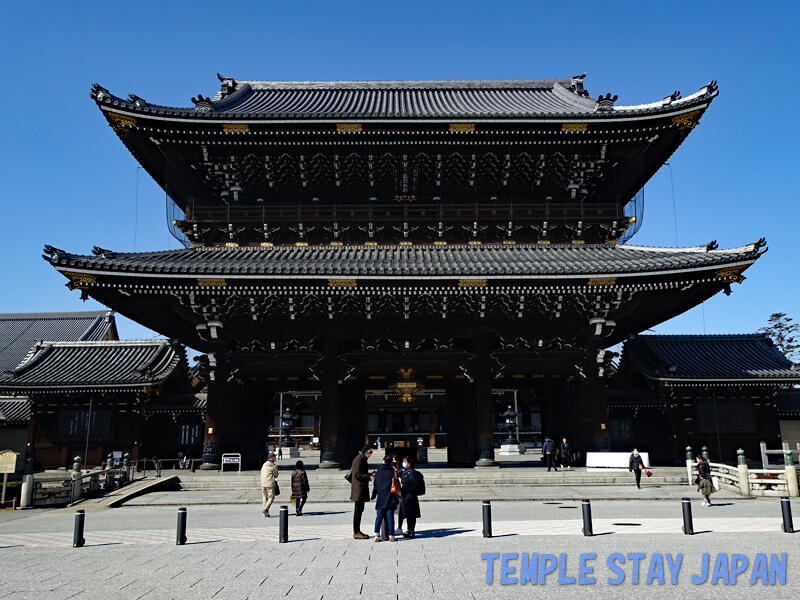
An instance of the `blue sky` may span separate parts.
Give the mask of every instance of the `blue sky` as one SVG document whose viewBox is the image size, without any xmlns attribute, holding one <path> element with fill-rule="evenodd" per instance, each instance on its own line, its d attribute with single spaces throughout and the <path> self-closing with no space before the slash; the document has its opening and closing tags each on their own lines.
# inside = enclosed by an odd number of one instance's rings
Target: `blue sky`
<svg viewBox="0 0 800 600">
<path fill-rule="evenodd" d="M 222 3 L 143 1 L 130 4 L 19 2 L 5 3 L 2 49 L 3 90 L 0 100 L 0 161 L 6 229 L 0 239 L 0 312 L 37 312 L 98 309 L 100 305 L 64 288 L 65 280 L 39 256 L 45 243 L 76 253 L 89 253 L 93 245 L 124 252 L 177 248 L 166 227 L 164 194 L 137 165 L 89 98 L 90 83 L 97 82 L 120 97 L 132 92 L 152 103 L 188 107 L 196 94 L 211 95 L 219 88 L 216 72 L 239 79 L 313 80 L 384 79 L 510 79 L 567 77 L 589 71 L 585 84 L 592 96 L 617 94 L 622 105 L 655 101 L 679 89 L 685 96 L 716 79 L 721 93 L 683 146 L 665 167 L 646 185 L 644 224 L 632 243 L 656 246 L 691 246 L 717 239 L 721 248 L 736 247 L 766 236 L 769 249 L 728 297 L 721 295 L 655 329 L 657 333 L 731 333 L 756 331 L 773 312 L 785 312 L 800 321 L 797 247 L 799 207 L 796 179 L 800 165 L 800 120 L 797 116 L 800 9 L 796 3 L 696 2 L 421 2 L 339 1 Z M 127 338 L 148 338 L 156 334 L 119 317 L 120 334 Z"/>
</svg>

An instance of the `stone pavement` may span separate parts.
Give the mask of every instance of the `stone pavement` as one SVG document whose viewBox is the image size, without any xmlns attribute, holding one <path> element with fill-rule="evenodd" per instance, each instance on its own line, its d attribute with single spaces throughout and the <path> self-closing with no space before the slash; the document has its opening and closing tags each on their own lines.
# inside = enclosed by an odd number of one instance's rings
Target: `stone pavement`
<svg viewBox="0 0 800 600">
<path fill-rule="evenodd" d="M 493 538 L 481 537 L 481 502 L 431 502 L 423 505 L 417 538 L 394 543 L 352 540 L 351 534 L 351 503 L 308 503 L 305 517 L 289 517 L 289 544 L 278 544 L 278 518 L 264 519 L 257 505 L 201 505 L 188 507 L 187 546 L 175 546 L 176 508 L 153 506 L 125 507 L 86 515 L 86 548 L 71 548 L 73 516 L 66 510 L 0 511 L 0 599 L 65 600 L 69 598 L 114 598 L 120 600 L 147 598 L 291 598 L 333 600 L 348 598 L 408 600 L 427 598 L 476 600 L 519 597 L 536 593 L 568 598 L 645 598 L 656 592 L 663 598 L 686 598 L 687 593 L 699 598 L 797 598 L 800 593 L 800 534 L 782 534 L 778 499 L 719 501 L 719 505 L 703 508 L 695 491 L 693 498 L 695 536 L 681 534 L 681 508 L 679 500 L 592 501 L 595 537 L 582 536 L 580 503 L 567 498 L 550 502 L 504 502 L 493 505 Z M 548 553 L 557 556 L 565 583 L 576 576 L 580 554 L 593 553 L 595 584 L 559 583 L 558 570 L 544 577 L 543 589 L 500 584 L 500 560 L 495 561 L 492 585 L 486 584 L 487 562 L 480 557 L 485 553 Z M 734 585 L 692 585 L 690 575 L 699 572 L 704 551 L 714 560 L 718 553 L 747 555 L 750 565 Z M 749 584 L 759 553 L 787 553 L 785 585 Z M 655 560 L 667 554 L 684 556 L 675 586 L 664 566 L 665 584 L 659 583 L 657 570 L 651 573 L 651 585 L 645 582 Z M 623 584 L 611 585 L 607 558 L 616 552 L 622 553 Z M 635 584 L 629 552 L 645 554 Z M 361 528 L 370 532 L 375 510 L 367 506 Z M 800 500 L 792 499 L 793 512 L 800 523 Z M 506 563 L 519 575 L 520 561 L 515 557 Z"/>
</svg>

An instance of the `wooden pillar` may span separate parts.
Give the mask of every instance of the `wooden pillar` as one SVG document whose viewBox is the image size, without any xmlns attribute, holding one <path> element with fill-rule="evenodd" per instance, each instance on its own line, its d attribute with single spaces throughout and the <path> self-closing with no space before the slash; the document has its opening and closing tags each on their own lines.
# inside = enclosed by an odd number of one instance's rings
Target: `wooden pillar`
<svg viewBox="0 0 800 600">
<path fill-rule="evenodd" d="M 367 436 L 366 393 L 367 385 L 358 381 L 345 381 L 340 387 L 340 400 L 342 405 L 340 412 L 340 428 L 339 435 L 340 443 L 336 445 L 337 451 L 336 461 L 343 467 L 349 467 L 353 459 L 365 444 L 365 440 Z"/>
<path fill-rule="evenodd" d="M 493 467 L 498 465 L 494 458 L 494 445 L 493 436 L 495 421 L 491 389 L 492 377 L 488 329 L 482 327 L 476 328 L 475 336 L 476 353 L 474 375 L 475 412 L 477 432 L 477 443 L 479 454 L 476 467 Z"/>
<path fill-rule="evenodd" d="M 476 424 L 475 419 L 475 388 L 474 383 L 470 383 L 465 379 L 456 379 L 453 385 L 449 386 L 446 392 L 446 419 L 445 426 L 447 445 L 447 463 L 452 466 L 474 466 L 478 453 Z"/>
<path fill-rule="evenodd" d="M 337 451 L 337 445 L 341 446 L 340 432 L 341 416 L 341 407 L 340 392 L 338 380 L 338 336 L 335 330 L 330 329 L 325 331 L 323 338 L 322 401 L 320 427 L 320 437 L 321 445 L 320 468 L 340 468 L 337 459 L 343 453 L 340 447 Z"/>
<path fill-rule="evenodd" d="M 256 379 L 248 379 L 244 383 L 239 400 L 241 404 L 241 417 L 240 426 L 243 467 L 250 468 L 259 468 L 262 463 L 261 459 L 266 457 L 266 433 L 263 428 L 266 396 L 265 385 Z"/>
</svg>

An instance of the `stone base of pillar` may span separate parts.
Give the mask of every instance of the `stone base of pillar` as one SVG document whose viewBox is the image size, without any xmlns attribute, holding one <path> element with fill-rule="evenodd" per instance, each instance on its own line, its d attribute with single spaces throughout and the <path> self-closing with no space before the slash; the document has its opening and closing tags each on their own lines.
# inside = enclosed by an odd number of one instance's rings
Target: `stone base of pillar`
<svg viewBox="0 0 800 600">
<path fill-rule="evenodd" d="M 478 460 L 475 466 L 477 468 L 484 468 L 495 467 L 499 468 L 499 464 L 495 460 L 489 459 L 482 459 L 484 458 Z"/>
<path fill-rule="evenodd" d="M 216 463 L 203 463 L 197 468 L 200 470 L 220 470 L 220 464 Z"/>
<path fill-rule="evenodd" d="M 340 467 L 339 463 L 333 461 L 327 460 L 321 461 L 318 468 L 321 469 L 339 469 Z"/>
<path fill-rule="evenodd" d="M 300 458 L 300 450 L 295 447 L 291 447 L 289 450 L 289 458 Z"/>
<path fill-rule="evenodd" d="M 502 444 L 498 453 L 498 454 L 502 456 L 518 455 L 525 454 L 526 450 L 524 445 L 518 444 Z"/>
</svg>

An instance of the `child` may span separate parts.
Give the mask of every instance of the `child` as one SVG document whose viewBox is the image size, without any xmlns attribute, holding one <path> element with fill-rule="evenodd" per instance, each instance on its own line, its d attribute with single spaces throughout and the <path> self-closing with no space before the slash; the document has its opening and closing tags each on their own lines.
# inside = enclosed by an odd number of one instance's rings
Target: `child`
<svg viewBox="0 0 800 600">
<path fill-rule="evenodd" d="M 291 497 L 295 500 L 296 516 L 302 516 L 302 510 L 307 500 L 307 495 L 310 490 L 307 474 L 304 469 L 304 462 L 299 459 L 296 463 L 296 470 L 292 473 L 291 480 L 291 486 L 292 492 Z"/>
</svg>

